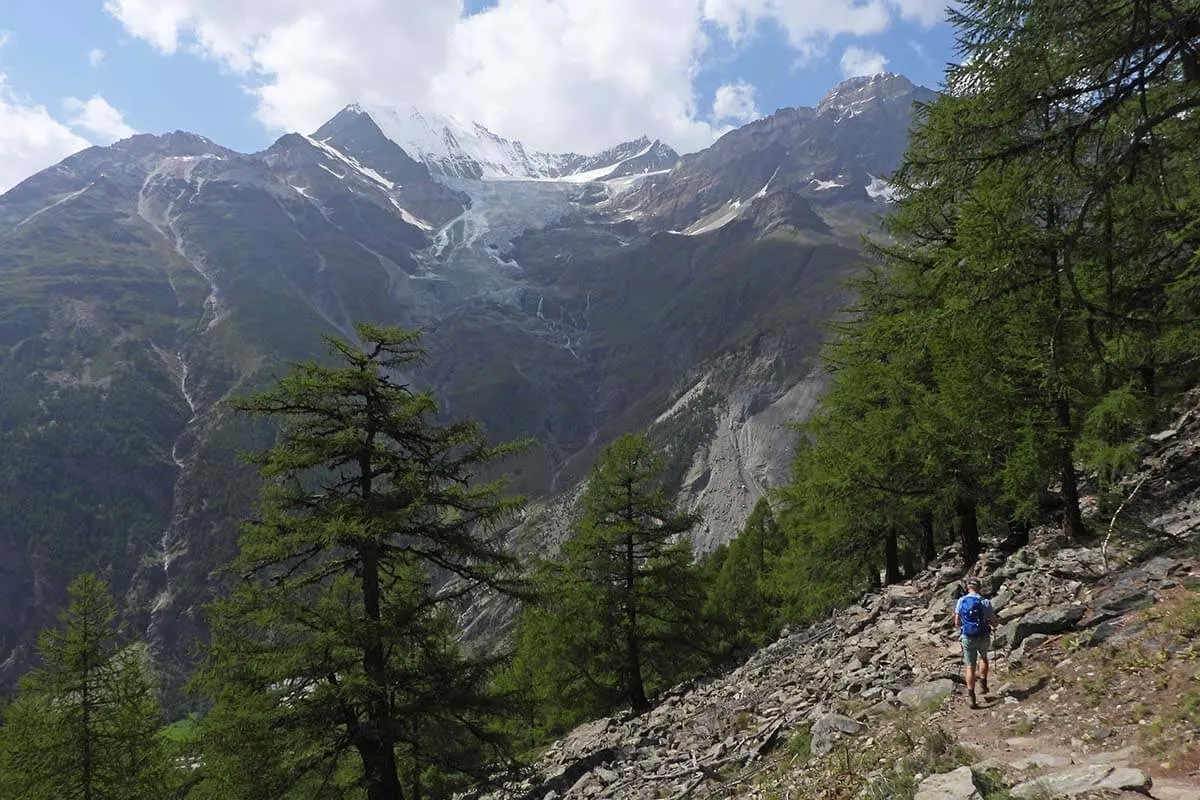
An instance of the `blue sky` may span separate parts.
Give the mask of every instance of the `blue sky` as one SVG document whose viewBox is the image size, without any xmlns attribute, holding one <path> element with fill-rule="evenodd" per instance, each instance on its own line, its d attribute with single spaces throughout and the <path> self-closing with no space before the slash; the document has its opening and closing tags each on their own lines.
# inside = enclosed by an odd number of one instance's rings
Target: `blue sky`
<svg viewBox="0 0 1200 800">
<path fill-rule="evenodd" d="M 940 19 L 941 0 L 653 0 L 429 0 L 52 0 L 6 0 L 0 13 L 0 190 L 88 144 L 106 144 L 133 131 L 157 133 L 179 129 L 194 131 L 239 151 L 258 151 L 287 129 L 311 130 L 350 101 L 415 105 L 473 120 L 540 149 L 591 151 L 646 133 L 685 151 L 702 148 L 720 132 L 785 106 L 814 104 L 846 75 L 887 69 L 935 88 L 952 53 L 952 30 Z"/>
</svg>

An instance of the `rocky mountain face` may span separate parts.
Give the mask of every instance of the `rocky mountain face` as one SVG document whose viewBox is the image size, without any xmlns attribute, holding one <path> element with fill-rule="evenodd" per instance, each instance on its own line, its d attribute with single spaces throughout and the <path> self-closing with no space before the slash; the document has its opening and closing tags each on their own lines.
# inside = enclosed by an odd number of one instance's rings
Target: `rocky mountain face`
<svg viewBox="0 0 1200 800">
<path fill-rule="evenodd" d="M 517 489 L 537 498 L 524 532 L 529 537 L 561 537 L 564 504 L 600 447 L 618 433 L 648 425 L 669 450 L 672 479 L 687 501 L 710 509 L 696 544 L 707 549 L 734 534 L 765 487 L 785 476 L 792 437 L 785 422 L 806 415 L 821 389 L 814 361 L 825 320 L 845 301 L 843 280 L 856 266 L 858 239 L 887 200 L 881 183 L 903 150 L 912 102 L 929 95 L 896 75 L 842 84 L 818 109 L 789 109 L 726 136 L 706 151 L 681 158 L 661 142 L 640 139 L 590 157 L 531 152 L 480 127 L 422 114 L 349 106 L 310 136 L 289 133 L 264 152 L 241 155 L 193 134 L 140 135 L 106 148 L 90 148 L 27 180 L 0 198 L 0 584 L 0 662 L 10 678 L 27 658 L 31 632 L 47 622 L 69 579 L 82 569 L 100 569 L 126 598 L 168 664 L 187 662 L 188 642 L 200 633 L 198 607 L 222 578 L 213 571 L 233 553 L 237 526 L 253 509 L 256 484 L 237 454 L 268 444 L 273 432 L 232 413 L 228 401 L 273 381 L 293 360 L 323 355 L 320 334 L 350 337 L 355 320 L 423 327 L 432 358 L 412 380 L 435 388 L 449 416 L 478 416 L 495 439 L 534 436 L 538 445 L 511 464 Z"/>
<path fill-rule="evenodd" d="M 878 592 L 808 628 L 788 632 L 729 673 L 687 683 L 665 693 L 650 712 L 634 718 L 627 713 L 581 725 L 546 751 L 532 775 L 505 794 L 530 800 L 589 798 L 914 798 L 918 800 L 982 800 L 986 798 L 1142 797 L 1200 799 L 1200 697 L 1195 654 L 1200 621 L 1200 392 L 1195 392 L 1176 425 L 1155 437 L 1141 468 L 1119 487 L 1128 500 L 1118 516 L 1089 496 L 1090 522 L 1102 535 L 1089 542 L 1066 542 L 1056 525 L 1035 529 L 1028 545 L 1016 551 L 998 539 L 966 573 L 956 547 L 947 548 L 927 570 Z M 1001 620 L 992 637 L 990 686 L 979 710 L 967 707 L 958 634 L 953 625 L 954 602 L 967 575 L 979 577 Z"/>
</svg>

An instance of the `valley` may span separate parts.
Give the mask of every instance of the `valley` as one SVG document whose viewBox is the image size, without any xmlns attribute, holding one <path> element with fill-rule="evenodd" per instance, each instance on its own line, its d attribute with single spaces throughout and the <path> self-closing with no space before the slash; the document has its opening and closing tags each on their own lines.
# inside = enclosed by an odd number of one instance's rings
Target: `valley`
<svg viewBox="0 0 1200 800">
<path fill-rule="evenodd" d="M 214 570 L 232 554 L 238 526 L 253 510 L 255 489 L 237 455 L 269 441 L 272 432 L 231 412 L 228 401 L 262 387 L 298 359 L 322 355 L 321 334 L 349 338 L 358 319 L 421 328 L 431 357 L 410 379 L 436 390 L 446 417 L 475 416 L 496 441 L 532 437 L 536 445 L 512 465 L 514 488 L 534 498 L 529 535 L 556 541 L 565 535 L 551 510 L 572 493 L 601 447 L 619 434 L 693 413 L 676 402 L 702 384 L 718 421 L 710 435 L 676 454 L 685 501 L 712 508 L 696 542 L 702 552 L 730 539 L 765 490 L 786 476 L 793 438 L 785 424 L 811 410 L 822 385 L 814 370 L 824 322 L 846 301 L 842 282 L 856 268 L 859 239 L 886 203 L 877 186 L 903 153 L 912 102 L 933 96 L 898 75 L 848 80 L 819 109 L 787 109 L 728 134 L 705 151 L 681 157 L 660 142 L 639 139 L 591 157 L 532 153 L 481 128 L 430 115 L 349 106 L 310 136 L 288 133 L 263 153 L 242 155 L 192 134 L 142 135 L 70 157 L 0 196 L 0 439 L 9 467 L 0 474 L 0 540 L 8 582 L 1 600 L 0 669 L 10 680 L 28 663 L 32 632 L 47 622 L 71 576 L 88 568 L 108 574 L 172 671 L 186 673 L 190 644 L 202 631 L 197 609 L 222 583 Z"/>
</svg>

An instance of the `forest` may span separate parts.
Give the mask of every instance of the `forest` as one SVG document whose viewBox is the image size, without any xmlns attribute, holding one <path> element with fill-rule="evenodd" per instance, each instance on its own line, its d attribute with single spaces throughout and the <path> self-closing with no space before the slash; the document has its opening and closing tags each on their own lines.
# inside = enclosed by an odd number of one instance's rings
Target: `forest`
<svg viewBox="0 0 1200 800">
<path fill-rule="evenodd" d="M 474 422 L 440 420 L 437 399 L 393 378 L 424 357 L 418 332 L 359 324 L 357 344 L 330 338 L 331 359 L 300 364 L 272 390 L 237 402 L 243 414 L 280 423 L 279 440 L 254 458 L 266 488 L 226 575 L 231 591 L 204 611 L 212 634 L 190 686 L 194 715 L 164 720 L 151 657 L 119 624 L 117 601 L 94 574 L 77 578 L 59 623 L 40 638 L 41 663 L 2 706 L 0 796 L 17 800 L 163 798 L 442 798 L 503 780 L 576 723 L 623 709 L 640 714 L 664 689 L 735 663 L 788 627 L 814 622 L 876 585 L 904 580 L 952 544 L 968 566 L 979 555 L 982 535 L 1020 544 L 1033 525 L 1056 523 L 1069 541 L 1092 537 L 1079 502 L 1084 485 L 1114 507 L 1124 497 L 1117 484 L 1184 392 L 1200 383 L 1200 6 L 1195 0 L 966 0 L 949 11 L 960 53 L 936 100 L 920 108 L 902 168 L 890 179 L 897 195 L 853 285 L 856 301 L 832 323 L 824 358 L 831 384 L 815 416 L 796 425 L 797 452 L 790 483 L 760 502 L 738 539 L 699 557 L 686 536 L 702 514 L 677 507 L 669 491 L 679 479 L 669 437 L 633 432 L 609 445 L 591 471 L 571 538 L 558 553 L 519 559 L 506 539 L 524 504 L 493 477 L 527 442 L 491 444 Z M 524 607 L 508 648 L 477 653 L 455 635 L 462 605 L 482 592 L 510 598 Z"/>
</svg>

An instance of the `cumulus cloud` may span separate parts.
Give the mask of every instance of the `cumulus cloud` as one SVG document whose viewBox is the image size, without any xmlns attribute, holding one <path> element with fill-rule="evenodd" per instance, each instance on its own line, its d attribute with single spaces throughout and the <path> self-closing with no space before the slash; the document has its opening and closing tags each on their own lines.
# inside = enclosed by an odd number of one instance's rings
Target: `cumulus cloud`
<svg viewBox="0 0 1200 800">
<path fill-rule="evenodd" d="M 904 18 L 929 26 L 945 19 L 947 9 L 954 0 L 894 0 L 894 4 Z"/>
<path fill-rule="evenodd" d="M 876 50 L 850 45 L 843 51 L 840 61 L 840 66 L 845 77 L 868 76 L 883 72 L 888 60 L 885 56 Z"/>
<path fill-rule="evenodd" d="M 902 6 L 919 2 L 917 0 L 821 0 L 703 0 L 703 12 L 706 18 L 722 26 L 735 41 L 748 37 L 762 22 L 771 21 L 780 26 L 786 34 L 789 43 L 804 59 L 821 52 L 831 38 L 838 35 L 866 36 L 879 33 L 887 28 L 895 12 L 904 13 Z"/>
<path fill-rule="evenodd" d="M 92 49 L 88 54 L 88 59 L 91 66 L 96 67 L 102 62 L 106 54 L 104 50 L 98 48 L 96 49 Z"/>
<path fill-rule="evenodd" d="M 589 151 L 646 133 L 686 150 L 706 146 L 721 129 L 716 115 L 733 108 L 745 115 L 732 88 L 711 108 L 696 95 L 695 79 L 713 35 L 741 43 L 763 23 L 778 24 L 801 59 L 823 52 L 834 37 L 876 35 L 899 17 L 930 24 L 943 0 L 513 0 L 499 0 L 486 10 L 465 16 L 462 0 L 340 0 L 335 6 L 321 0 L 108 0 L 104 7 L 131 32 L 165 53 L 194 51 L 236 73 L 257 99 L 258 118 L 272 129 L 312 131 L 344 104 L 361 101 L 401 107 L 414 104 L 473 120 L 539 149 Z"/>
<path fill-rule="evenodd" d="M 697 63 L 707 44 L 693 0 L 607 0 L 602 4 L 589 0 L 502 0 L 497 6 L 462 20 L 455 26 L 447 62 L 431 83 L 430 97 L 434 105 L 545 149 L 593 151 L 643 133 L 666 140 L 685 150 L 703 148 L 714 138 L 711 126 L 699 117 L 692 86 Z"/>
<path fill-rule="evenodd" d="M 105 144 L 129 137 L 136 133 L 135 129 L 125 123 L 122 113 L 115 108 L 99 95 L 94 95 L 86 101 L 75 98 L 67 98 L 63 103 L 64 108 L 73 115 L 68 122 L 72 127 L 82 129 L 93 135 L 96 141 Z"/>
<path fill-rule="evenodd" d="M 712 113 L 714 121 L 719 122 L 732 121 L 740 124 L 744 124 L 759 118 L 761 114 L 756 103 L 756 91 L 753 85 L 743 82 L 721 85 L 715 92 Z"/>
<path fill-rule="evenodd" d="M 311 131 L 345 104 L 358 101 L 404 105 L 423 101 L 434 74 L 446 63 L 450 38 L 463 11 L 461 0 L 341 0 L 334 5 L 324 0 L 184 0 L 108 0 L 104 7 L 131 32 L 168 54 L 187 47 L 245 77 L 258 102 L 257 115 L 271 129 Z"/>
<path fill-rule="evenodd" d="M 58 121 L 42 106 L 35 104 L 12 89 L 5 74 L 0 71 L 0 192 L 4 192 L 28 176 L 54 164 L 63 158 L 88 146 L 89 142 Z"/>
</svg>

